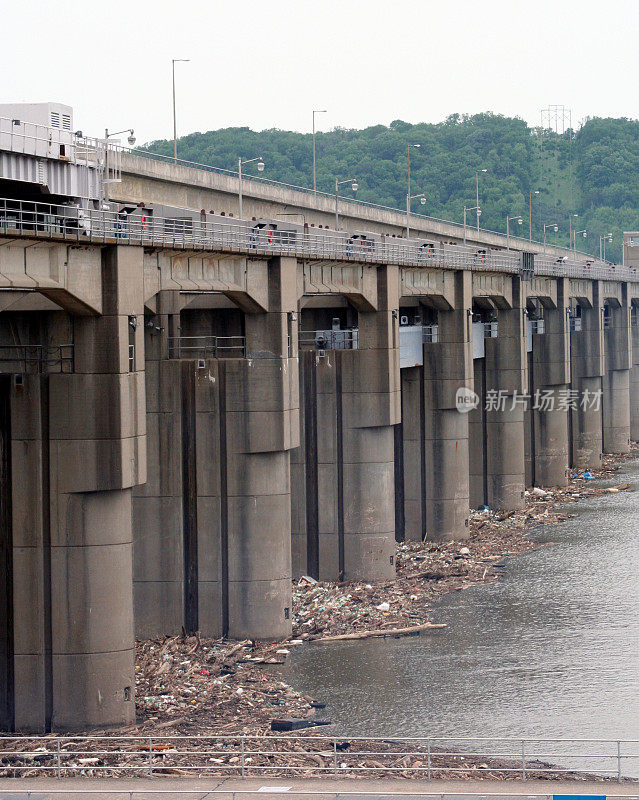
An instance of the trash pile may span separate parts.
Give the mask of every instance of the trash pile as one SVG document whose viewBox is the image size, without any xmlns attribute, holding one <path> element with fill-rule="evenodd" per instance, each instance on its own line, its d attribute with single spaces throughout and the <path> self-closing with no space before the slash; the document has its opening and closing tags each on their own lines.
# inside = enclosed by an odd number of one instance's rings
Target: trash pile
<svg viewBox="0 0 639 800">
<path fill-rule="evenodd" d="M 175 636 L 136 643 L 136 681 L 137 733 L 195 733 L 210 732 L 255 733 L 268 731 L 273 717 L 290 717 L 305 718 L 314 712 L 313 701 L 302 696 L 281 680 L 270 665 L 283 664 L 294 642 L 289 641 L 285 647 L 279 644 L 257 644 L 247 640 L 239 643 L 191 636 Z"/>
</svg>

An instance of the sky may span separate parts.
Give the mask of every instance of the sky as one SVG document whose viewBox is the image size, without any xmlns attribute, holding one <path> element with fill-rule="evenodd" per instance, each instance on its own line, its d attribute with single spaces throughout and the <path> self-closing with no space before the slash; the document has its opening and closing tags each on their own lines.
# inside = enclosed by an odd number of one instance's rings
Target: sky
<svg viewBox="0 0 639 800">
<path fill-rule="evenodd" d="M 639 0 L 454 0 L 264 0 L 152 1 L 0 0 L 0 102 L 58 101 L 74 106 L 74 127 L 91 136 L 133 127 L 139 144 L 173 135 L 171 59 L 191 59 L 175 65 L 178 134 L 235 126 L 311 131 L 313 109 L 327 109 L 316 117 L 318 130 L 364 127 L 400 119 L 410 122 L 439 122 L 452 113 L 495 112 L 539 124 L 541 108 L 562 104 L 571 110 L 574 128 L 585 116 L 639 116 Z"/>
</svg>

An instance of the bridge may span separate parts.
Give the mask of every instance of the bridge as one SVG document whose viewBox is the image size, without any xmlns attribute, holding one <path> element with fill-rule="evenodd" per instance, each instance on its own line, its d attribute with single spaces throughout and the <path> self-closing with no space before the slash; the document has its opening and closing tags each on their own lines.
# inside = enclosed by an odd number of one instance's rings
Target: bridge
<svg viewBox="0 0 639 800">
<path fill-rule="evenodd" d="M 237 219 L 238 176 L 126 152 L 55 130 L 65 150 L 52 148 L 51 121 L 30 133 L 13 107 L 9 134 L 0 129 L 0 304 L 0 621 L 0 727 L 22 731 L 74 730 L 133 723 L 135 714 L 134 638 L 198 630 L 205 636 L 280 639 L 291 632 L 291 580 L 305 573 L 322 580 L 386 580 L 394 577 L 395 542 L 467 538 L 470 509 L 481 505 L 508 510 L 522 508 L 526 486 L 565 486 L 570 471 L 599 467 L 603 453 L 625 452 L 639 435 L 639 234 L 626 234 L 622 266 L 570 251 L 418 216 L 410 219 L 411 238 L 403 237 L 406 218 L 401 212 L 339 200 L 341 225 L 333 227 L 335 199 L 296 188 L 244 180 L 244 220 Z M 64 196 L 64 181 L 86 187 Z"/>
</svg>

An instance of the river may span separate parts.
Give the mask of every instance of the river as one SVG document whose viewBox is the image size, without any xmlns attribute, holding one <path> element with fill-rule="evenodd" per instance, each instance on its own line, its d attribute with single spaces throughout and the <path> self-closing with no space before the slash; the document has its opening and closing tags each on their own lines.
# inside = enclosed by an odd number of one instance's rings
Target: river
<svg viewBox="0 0 639 800">
<path fill-rule="evenodd" d="M 294 687 L 326 703 L 326 716 L 333 720 L 336 732 L 349 735 L 403 736 L 536 737 L 639 739 L 639 490 L 584 500 L 570 508 L 579 514 L 569 521 L 535 530 L 532 539 L 555 544 L 507 560 L 502 580 L 446 595 L 434 608 L 434 621 L 448 624 L 444 632 L 412 638 L 363 641 L 297 648 L 292 655 L 287 677 Z M 639 461 L 631 461 L 608 483 L 639 482 Z"/>
</svg>

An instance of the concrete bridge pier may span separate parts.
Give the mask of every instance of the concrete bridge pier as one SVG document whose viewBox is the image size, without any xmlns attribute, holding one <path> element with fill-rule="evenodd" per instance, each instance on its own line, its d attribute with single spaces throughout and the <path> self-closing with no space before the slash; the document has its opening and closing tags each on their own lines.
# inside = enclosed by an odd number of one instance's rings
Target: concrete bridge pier
<svg viewBox="0 0 639 800">
<path fill-rule="evenodd" d="M 363 307 L 358 310 L 359 349 L 336 351 L 336 380 L 341 401 L 341 411 L 337 421 L 338 433 L 337 461 L 341 466 L 338 482 L 337 522 L 340 544 L 338 568 L 343 579 L 381 580 L 394 577 L 395 530 L 394 427 L 401 419 L 398 312 L 399 306 L 398 267 L 386 266 L 377 270 L 377 307 L 374 311 Z"/>
<path fill-rule="evenodd" d="M 161 291 L 155 299 L 155 314 L 146 313 L 144 329 L 146 365 L 147 482 L 133 490 L 134 570 L 134 611 L 136 635 L 141 638 L 178 634 L 185 623 L 183 528 L 182 461 L 182 380 L 181 361 L 169 358 L 169 341 L 179 334 L 181 301 L 178 291 Z"/>
<path fill-rule="evenodd" d="M 604 307 L 604 336 L 605 370 L 603 381 L 602 411 L 603 415 L 603 453 L 628 453 L 630 442 L 630 371 L 632 364 L 630 329 L 630 308 L 627 297 L 627 284 L 621 284 L 621 299 L 607 300 Z"/>
<path fill-rule="evenodd" d="M 524 301 L 520 277 L 512 277 L 512 300 L 507 307 L 500 307 L 498 311 L 498 337 L 485 340 L 486 376 L 485 384 L 486 396 L 486 447 L 487 499 L 489 507 L 507 510 L 514 510 L 524 507 L 525 475 L 524 432 L 524 405 L 523 398 L 527 389 L 527 364 Z"/>
<path fill-rule="evenodd" d="M 275 639 L 289 635 L 291 628 L 291 521 L 290 451 L 299 446 L 299 398 L 297 296 L 297 261 L 293 258 L 272 258 L 268 264 L 268 312 L 245 315 L 246 358 L 219 361 L 220 425 L 220 462 L 222 466 L 221 504 L 222 546 L 221 562 L 224 624 L 230 638 Z"/>
<path fill-rule="evenodd" d="M 75 318 L 75 371 L 71 374 L 56 374 L 49 377 L 50 500 L 51 682 L 51 724 L 54 729 L 130 724 L 135 720 L 134 631 L 133 627 L 131 489 L 146 480 L 146 468 L 142 261 L 141 248 L 111 247 L 102 250 L 102 316 Z"/>
<path fill-rule="evenodd" d="M 557 297 L 556 304 L 547 303 L 543 311 L 544 333 L 533 334 L 532 365 L 530 379 L 531 397 L 529 401 L 531 408 L 533 467 L 532 484 L 542 486 L 565 486 L 568 482 L 569 450 L 569 404 L 570 364 L 570 336 L 566 279 L 557 279 Z"/>
<path fill-rule="evenodd" d="M 580 330 L 575 329 L 571 330 L 571 389 L 577 393 L 576 407 L 571 409 L 572 447 L 572 468 L 579 470 L 597 469 L 601 466 L 603 449 L 602 428 L 602 380 L 604 372 L 604 350 L 601 284 L 595 281 L 592 285 L 592 298 L 579 298 L 578 303 L 580 314 Z"/>
<path fill-rule="evenodd" d="M 457 410 L 457 393 L 460 388 L 473 389 L 473 368 L 471 332 L 472 276 L 469 271 L 459 271 L 455 274 L 454 297 L 454 309 L 438 311 L 438 342 L 424 343 L 424 409 L 426 524 L 427 538 L 435 541 L 467 538 L 469 534 L 469 485 L 468 414 Z"/>
<path fill-rule="evenodd" d="M 639 442 L 639 312 L 639 308 L 634 302 L 631 308 L 631 329 L 632 351 L 632 364 L 630 376 L 630 437 L 632 441 Z"/>
<path fill-rule="evenodd" d="M 426 490 L 425 482 L 426 464 L 426 444 L 424 432 L 425 414 L 425 389 L 424 366 L 420 365 L 401 369 L 401 395 L 402 413 L 401 436 L 401 454 L 400 465 L 403 471 L 403 497 L 397 499 L 403 503 L 404 538 L 407 541 L 423 541 L 427 535 Z"/>
</svg>

